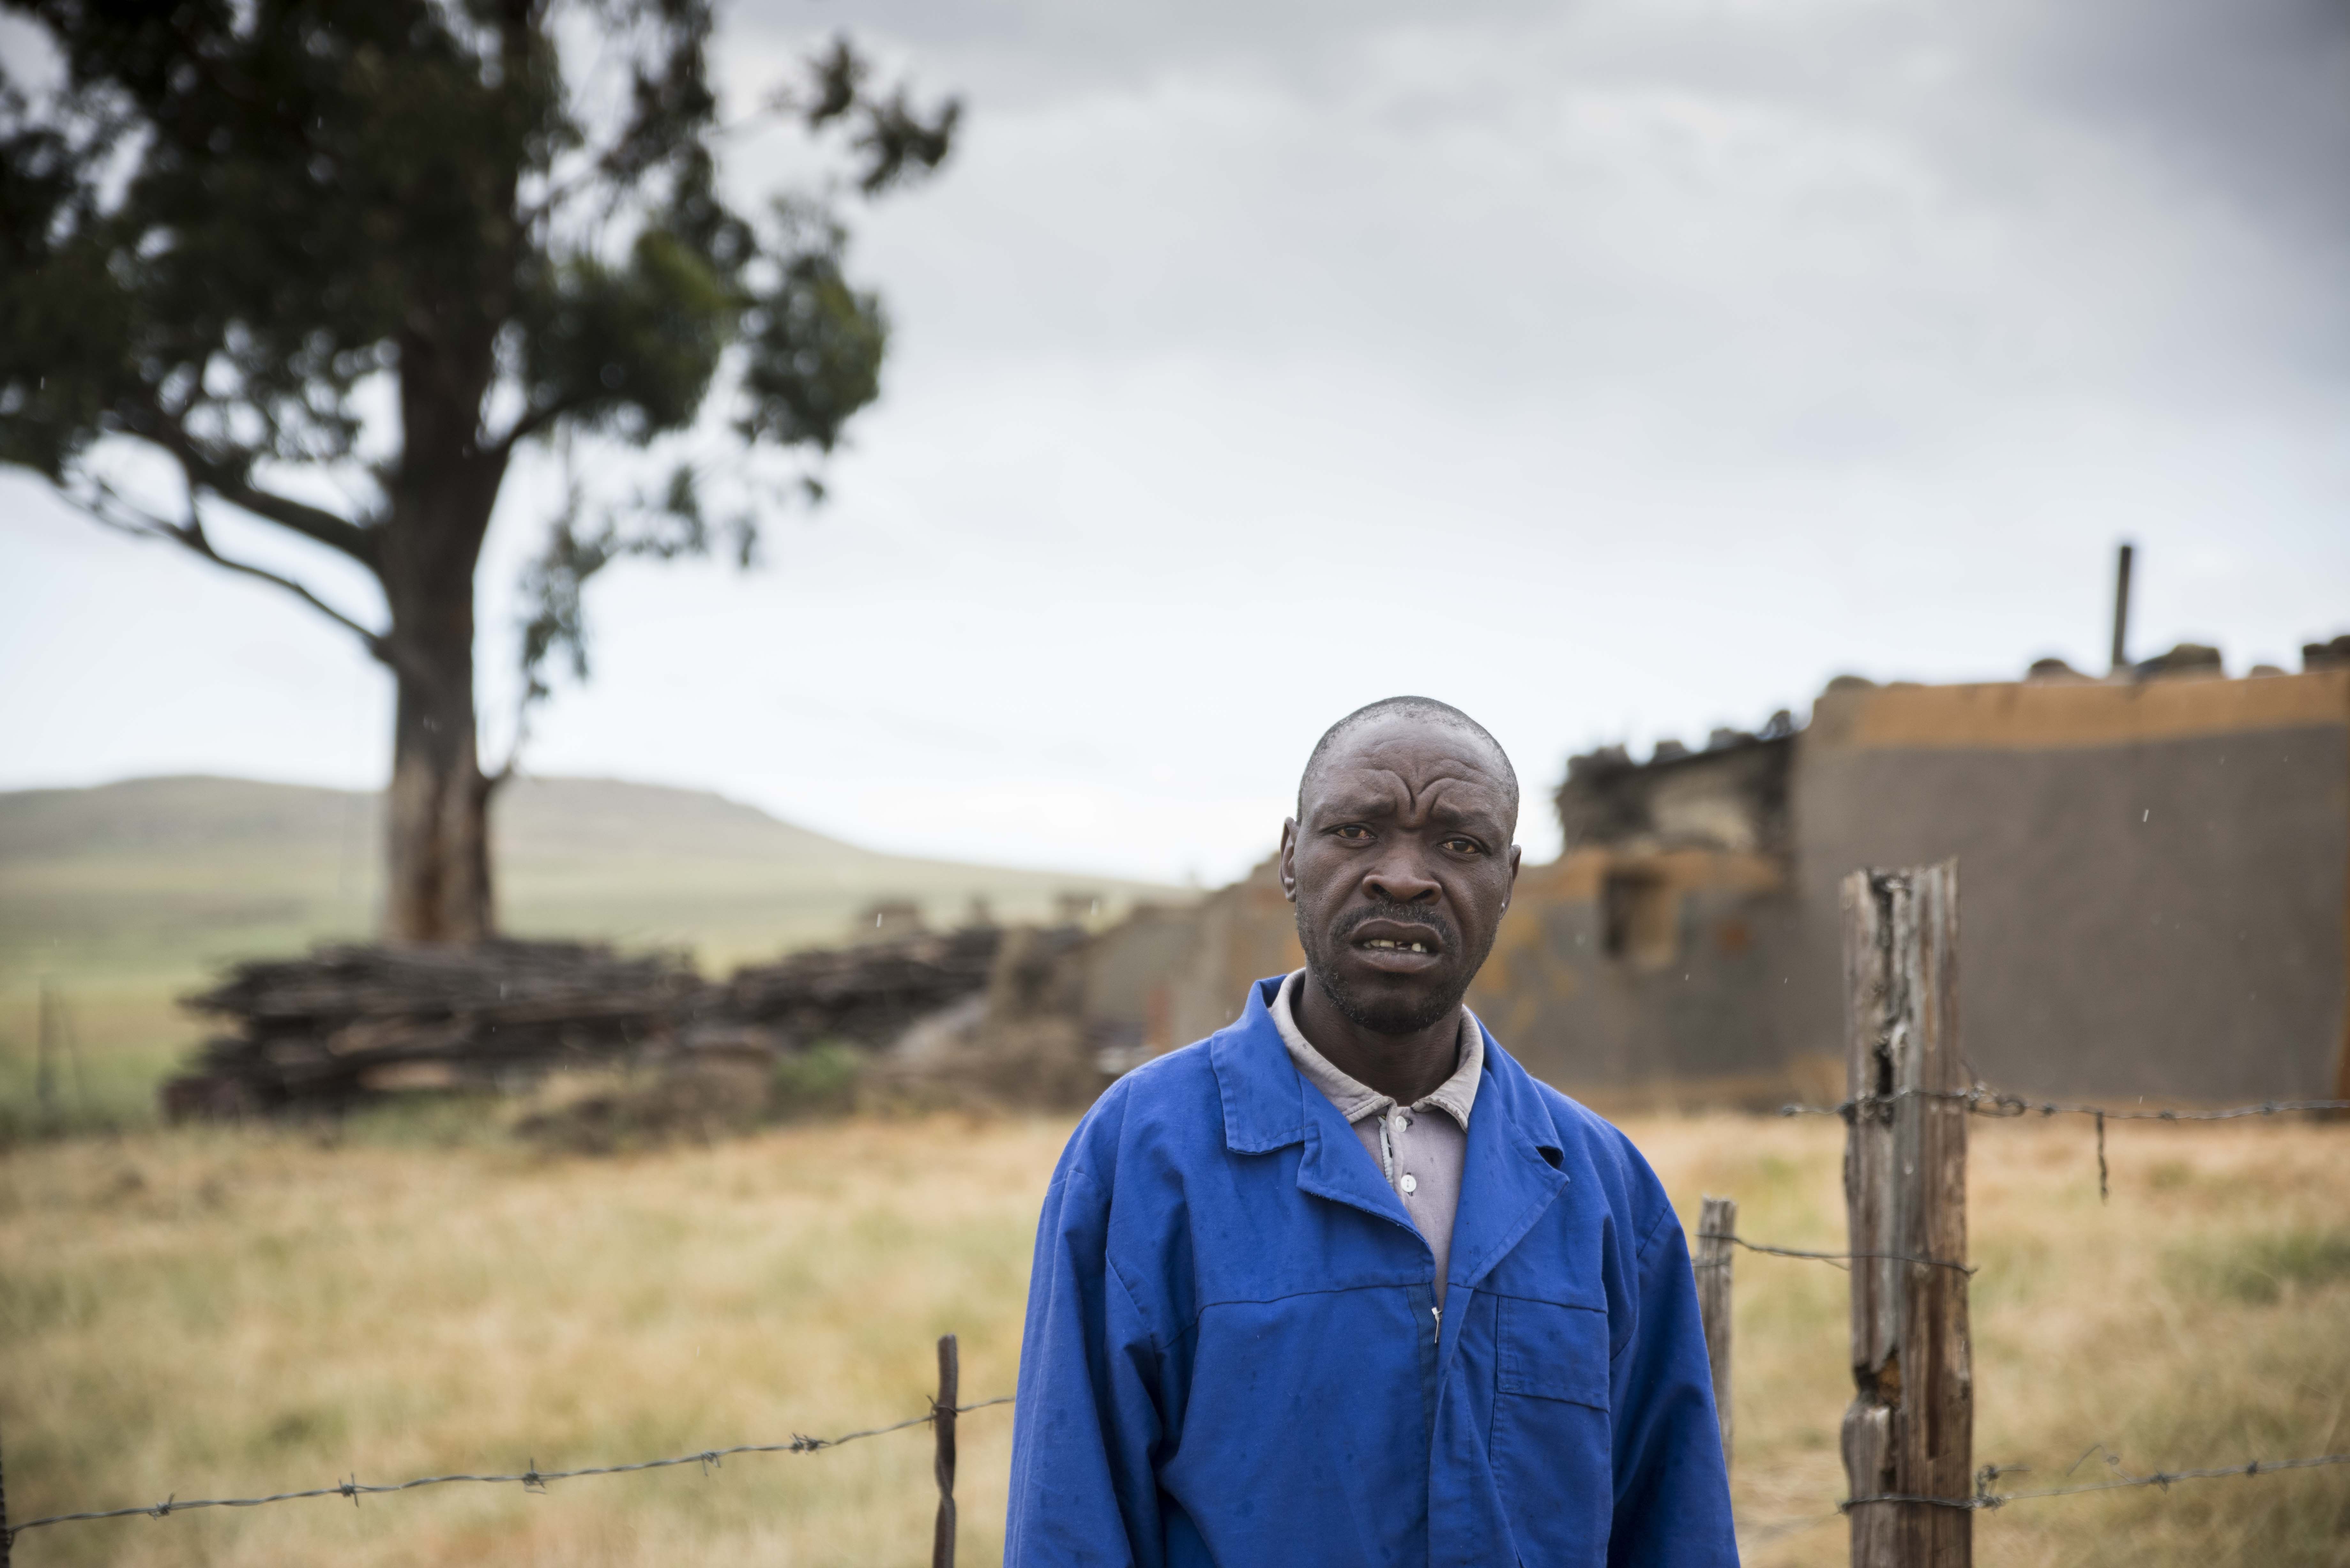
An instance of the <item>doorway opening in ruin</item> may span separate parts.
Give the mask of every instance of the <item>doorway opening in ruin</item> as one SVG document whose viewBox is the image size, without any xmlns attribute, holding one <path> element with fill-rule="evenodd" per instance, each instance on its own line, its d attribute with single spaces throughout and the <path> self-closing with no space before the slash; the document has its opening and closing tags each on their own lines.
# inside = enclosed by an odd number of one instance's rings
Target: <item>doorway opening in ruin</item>
<svg viewBox="0 0 2350 1568">
<path fill-rule="evenodd" d="M 1624 868 L 1608 870 L 1602 882 L 1602 906 L 1605 954 L 1644 968 L 1669 965 L 1678 953 L 1678 895 L 1659 874 L 1649 870 Z"/>
</svg>

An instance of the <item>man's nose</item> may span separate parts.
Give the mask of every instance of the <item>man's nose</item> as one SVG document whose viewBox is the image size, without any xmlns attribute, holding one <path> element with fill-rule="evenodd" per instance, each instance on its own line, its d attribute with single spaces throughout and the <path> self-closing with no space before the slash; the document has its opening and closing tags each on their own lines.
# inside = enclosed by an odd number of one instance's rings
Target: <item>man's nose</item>
<svg viewBox="0 0 2350 1568">
<path fill-rule="evenodd" d="M 1416 856 L 1399 850 L 1384 858 L 1372 868 L 1366 880 L 1366 889 L 1378 901 L 1401 904 L 1434 901 L 1441 892 L 1440 885 L 1428 874 Z"/>
</svg>

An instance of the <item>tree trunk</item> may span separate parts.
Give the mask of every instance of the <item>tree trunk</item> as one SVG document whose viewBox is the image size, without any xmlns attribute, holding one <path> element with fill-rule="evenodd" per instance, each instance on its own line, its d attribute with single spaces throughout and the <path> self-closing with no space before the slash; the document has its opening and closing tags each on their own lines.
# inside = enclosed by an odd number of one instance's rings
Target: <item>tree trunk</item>
<svg viewBox="0 0 2350 1568">
<path fill-rule="evenodd" d="M 473 682 L 475 569 L 504 472 L 504 457 L 475 446 L 478 410 L 491 365 L 486 336 L 452 358 L 432 338 L 411 333 L 401 340 L 401 393 L 406 447 L 390 485 L 391 517 L 377 566 L 391 617 L 385 660 L 391 665 L 398 691 L 393 770 L 387 803 L 388 870 L 385 936 L 393 940 L 471 943 L 495 933 L 486 807 L 496 781 L 484 776 L 479 760 Z"/>
<path fill-rule="evenodd" d="M 385 935 L 393 940 L 467 943 L 484 940 L 495 930 L 486 817 L 491 784 L 479 766 L 473 681 L 471 583 L 467 580 L 464 636 L 460 640 L 402 639 L 411 661 L 426 668 L 396 670 L 398 691 L 393 770 L 387 799 L 388 874 Z"/>
</svg>

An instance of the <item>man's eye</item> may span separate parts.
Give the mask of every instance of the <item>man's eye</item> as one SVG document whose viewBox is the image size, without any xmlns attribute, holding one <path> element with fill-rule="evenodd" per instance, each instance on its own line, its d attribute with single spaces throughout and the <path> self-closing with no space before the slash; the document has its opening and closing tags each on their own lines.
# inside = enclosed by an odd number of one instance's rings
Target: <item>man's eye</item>
<svg viewBox="0 0 2350 1568">
<path fill-rule="evenodd" d="M 1360 825 L 1347 825 L 1336 830 L 1335 836 L 1352 841 L 1359 841 L 1367 839 L 1371 836 L 1367 828 Z"/>
<path fill-rule="evenodd" d="M 1457 852 L 1468 854 L 1482 853 L 1482 846 L 1475 841 L 1463 837 L 1457 836 L 1445 841 L 1445 846 Z"/>
</svg>

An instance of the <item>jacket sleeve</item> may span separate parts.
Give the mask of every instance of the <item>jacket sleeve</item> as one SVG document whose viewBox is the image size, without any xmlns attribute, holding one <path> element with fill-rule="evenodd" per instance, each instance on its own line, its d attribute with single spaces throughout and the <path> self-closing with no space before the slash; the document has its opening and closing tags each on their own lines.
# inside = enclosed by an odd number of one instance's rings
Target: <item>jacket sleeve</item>
<svg viewBox="0 0 2350 1568">
<path fill-rule="evenodd" d="M 1615 1512 L 1607 1561 L 1610 1568 L 1735 1568 L 1738 1560 L 1726 1471 L 1691 1266 L 1682 1229 L 1659 1190 L 1660 1213 L 1637 1254 L 1635 1331 L 1613 1366 Z"/>
<path fill-rule="evenodd" d="M 1153 1456 L 1160 1436 L 1157 1349 L 1141 1309 L 1108 1259 L 1109 1195 L 1081 1168 L 1066 1163 L 1048 1189 L 1038 1228 L 1017 1386 L 1004 1562 L 1008 1568 L 1055 1568 L 1077 1564 L 1161 1568 L 1165 1555 Z"/>
</svg>

